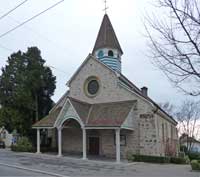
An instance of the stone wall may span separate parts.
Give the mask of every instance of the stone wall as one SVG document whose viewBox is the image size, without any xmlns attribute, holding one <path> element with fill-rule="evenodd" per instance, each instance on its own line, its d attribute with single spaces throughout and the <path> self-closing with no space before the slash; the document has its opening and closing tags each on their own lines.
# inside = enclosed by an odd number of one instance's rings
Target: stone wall
<svg viewBox="0 0 200 177">
<path fill-rule="evenodd" d="M 164 119 L 169 125 L 173 124 L 160 116 L 157 116 L 152 110 L 156 108 L 153 105 L 143 98 L 129 90 L 120 84 L 116 74 L 112 71 L 91 57 L 83 66 L 77 75 L 73 79 L 69 86 L 70 88 L 69 96 L 92 104 L 97 103 L 113 102 L 131 100 L 137 100 L 137 106 L 134 112 L 136 114 L 133 116 L 134 124 L 134 131 L 127 135 L 127 147 L 122 147 L 121 149 L 123 156 L 129 151 L 135 153 L 150 155 L 163 155 L 164 151 L 160 138 L 160 124 Z M 97 96 L 92 98 L 87 96 L 84 92 L 84 84 L 86 79 L 91 76 L 96 76 L 100 81 L 100 90 Z M 105 130 L 101 135 L 102 139 L 102 144 L 101 153 L 106 154 L 115 155 L 115 149 L 112 143 L 113 139 L 112 131 Z M 169 130 L 166 129 L 166 139 L 169 134 Z"/>
<path fill-rule="evenodd" d="M 81 154 L 82 152 L 82 129 L 78 128 L 64 128 L 62 131 L 62 148 L 63 152 L 69 152 L 75 154 Z"/>
<path fill-rule="evenodd" d="M 159 115 L 157 113 L 156 116 L 157 132 L 158 148 L 160 152 L 160 155 L 164 155 L 163 156 L 168 153 L 174 153 L 171 155 L 179 153 L 178 152 L 178 136 L 176 126 Z M 174 149 L 168 149 L 167 145 L 168 146 L 172 146 L 170 147 Z M 175 151 L 173 152 L 166 152 L 168 151 Z"/>
<path fill-rule="evenodd" d="M 69 96 L 92 104 L 95 103 L 99 103 L 112 102 L 130 100 L 136 100 L 139 98 L 138 97 L 121 87 L 118 83 L 119 80 L 114 72 L 107 68 L 97 61 L 91 58 L 87 62 L 82 68 L 81 70 L 76 76 L 73 80 L 70 85 L 70 91 Z M 87 96 L 84 92 L 84 84 L 86 79 L 91 76 L 96 76 L 100 81 L 100 90 L 97 96 L 92 98 Z"/>
<path fill-rule="evenodd" d="M 147 114 L 140 114 L 140 154 L 147 155 L 158 155 L 157 146 L 157 139 L 155 119 L 154 114 L 150 113 L 145 113 Z"/>
</svg>

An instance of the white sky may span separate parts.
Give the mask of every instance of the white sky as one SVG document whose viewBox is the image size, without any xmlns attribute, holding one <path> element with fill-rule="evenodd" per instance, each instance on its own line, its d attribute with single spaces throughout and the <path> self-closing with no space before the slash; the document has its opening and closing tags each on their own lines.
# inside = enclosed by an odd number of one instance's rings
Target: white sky
<svg viewBox="0 0 200 177">
<path fill-rule="evenodd" d="M 53 98 L 55 102 L 65 92 L 67 88 L 65 84 L 87 56 L 92 50 L 104 13 L 102 10 L 104 6 L 103 0 L 65 0 L 63 3 L 22 27 L 0 39 L 0 44 L 12 50 L 6 50 L 0 47 L 0 67 L 5 66 L 8 55 L 19 50 L 25 51 L 29 46 L 36 46 L 42 51 L 42 55 L 47 64 L 65 72 L 65 73 L 55 70 L 52 71 L 57 78 L 57 87 Z M 149 88 L 149 95 L 157 102 L 163 102 L 168 101 L 174 104 L 178 104 L 186 97 L 173 88 L 162 72 L 153 66 L 149 57 L 147 57 L 148 53 L 147 46 L 147 40 L 144 36 L 143 18 L 146 12 L 150 13 L 155 11 L 150 3 L 154 0 L 108 0 L 108 14 L 112 23 L 124 53 L 122 57 L 122 73 L 128 77 L 131 81 L 139 87 L 146 86 Z M 47 8 L 60 0 L 30 0 L 6 18 L 0 20 L 0 35 L 17 25 L 16 21 L 22 22 L 39 12 Z M 8 0 L 0 2 L 0 16 L 17 5 L 24 0 Z M 162 15 L 161 11 L 158 15 Z"/>
</svg>

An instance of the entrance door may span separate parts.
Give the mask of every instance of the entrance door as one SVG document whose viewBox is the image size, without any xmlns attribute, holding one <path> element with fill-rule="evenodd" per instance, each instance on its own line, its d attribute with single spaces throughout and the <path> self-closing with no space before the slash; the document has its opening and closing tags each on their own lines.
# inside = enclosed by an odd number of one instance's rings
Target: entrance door
<svg viewBox="0 0 200 177">
<path fill-rule="evenodd" d="M 89 154 L 94 155 L 99 155 L 99 137 L 89 137 Z"/>
</svg>

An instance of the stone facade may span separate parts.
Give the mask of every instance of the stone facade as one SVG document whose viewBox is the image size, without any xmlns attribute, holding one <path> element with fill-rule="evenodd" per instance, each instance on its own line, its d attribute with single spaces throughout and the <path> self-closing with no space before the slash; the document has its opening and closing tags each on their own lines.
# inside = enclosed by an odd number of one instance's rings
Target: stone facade
<svg viewBox="0 0 200 177">
<path fill-rule="evenodd" d="M 90 58 L 82 67 L 81 69 L 73 79 L 69 85 L 70 89 L 69 96 L 92 104 L 96 103 L 109 102 L 116 102 L 128 100 L 137 100 L 137 106 L 136 106 L 132 116 L 133 122 L 133 131 L 128 131 L 125 133 L 127 142 L 126 145 L 121 147 L 121 154 L 124 158 L 128 152 L 143 154 L 148 155 L 165 155 L 167 138 L 171 138 L 170 130 L 171 126 L 174 130 L 173 139 L 177 141 L 176 129 L 175 125 L 170 122 L 160 115 L 154 112 L 154 108 L 151 103 L 145 100 L 135 93 L 130 91 L 124 87 L 120 85 L 116 74 L 109 69 L 105 66 L 94 59 Z M 112 130 L 105 130 L 99 133 L 99 135 L 101 138 L 101 143 L 100 154 L 108 156 L 115 156 L 115 147 L 113 143 L 113 139 L 114 133 Z M 91 76 L 95 76 L 98 77 L 101 83 L 100 93 L 96 97 L 92 98 L 88 97 L 84 92 L 84 83 L 86 79 Z M 165 142 L 162 141 L 162 124 L 166 125 L 165 126 Z M 121 135 L 123 131 L 122 129 Z M 72 144 L 72 142 L 69 143 Z M 67 148 L 67 142 L 66 145 Z"/>
<path fill-rule="evenodd" d="M 103 156 L 116 157 L 116 161 L 120 161 L 120 150 L 121 152 L 121 157 L 125 158 L 130 153 L 134 154 L 155 155 L 159 156 L 166 155 L 176 155 L 177 136 L 176 129 L 176 122 L 168 115 L 154 102 L 148 97 L 147 88 L 145 93 L 128 80 L 125 76 L 122 75 L 120 69 L 116 70 L 113 67 L 116 63 L 115 59 L 119 59 L 120 65 L 123 52 L 118 41 L 111 23 L 107 15 L 105 14 L 93 51 L 93 55 L 90 54 L 68 82 L 69 91 L 60 102 L 51 110 L 55 111 L 60 106 L 61 110 L 55 122 L 51 127 L 58 128 L 59 152 L 61 156 L 61 144 L 62 146 L 62 151 L 79 154 L 83 152 L 83 158 L 86 158 L 86 149 L 88 153 L 94 144 L 90 144 L 92 137 L 94 142 L 97 141 L 98 147 L 98 154 Z M 69 126 L 66 121 L 76 122 L 77 126 Z M 44 126 L 45 121 L 41 122 L 34 126 Z M 92 112 L 92 106 L 96 106 L 95 112 Z M 50 114 L 48 120 L 55 120 Z M 127 102 L 123 108 L 122 102 Z M 108 104 L 115 105 L 108 108 Z M 61 141 L 61 128 L 62 130 L 62 144 Z M 121 105 L 117 108 L 116 103 Z M 109 55 L 110 49 L 112 54 Z M 106 56 L 106 62 L 104 59 Z M 121 147 L 119 145 L 121 141 Z M 94 94 L 89 94 L 94 92 Z M 117 136 L 115 140 L 115 135 Z M 100 50 L 101 52 L 99 57 Z"/>
</svg>

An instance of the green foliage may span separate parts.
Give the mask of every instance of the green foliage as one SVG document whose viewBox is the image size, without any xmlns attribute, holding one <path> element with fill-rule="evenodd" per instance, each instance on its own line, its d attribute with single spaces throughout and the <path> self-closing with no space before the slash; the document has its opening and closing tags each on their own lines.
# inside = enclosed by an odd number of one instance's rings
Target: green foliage
<svg viewBox="0 0 200 177">
<path fill-rule="evenodd" d="M 183 158 L 179 157 L 170 157 L 170 163 L 179 164 L 188 164 L 189 162 L 189 161 L 188 157 Z"/>
<path fill-rule="evenodd" d="M 181 145 L 180 147 L 180 151 L 186 153 L 187 153 L 187 147 L 185 145 Z"/>
<path fill-rule="evenodd" d="M 182 151 L 178 153 L 178 157 L 183 158 L 185 157 L 185 152 Z"/>
<path fill-rule="evenodd" d="M 182 164 L 188 164 L 190 161 L 188 157 L 187 156 L 183 158 L 181 157 L 170 157 L 158 156 L 142 155 L 130 155 L 130 154 L 127 156 L 129 161 L 143 162 L 158 163 L 167 163 Z"/>
<path fill-rule="evenodd" d="M 132 151 L 128 151 L 126 154 L 127 160 L 129 161 L 133 161 L 133 157 L 132 153 L 133 155 Z"/>
<path fill-rule="evenodd" d="M 200 171 L 200 159 L 199 161 L 197 160 L 192 160 L 191 163 L 192 170 L 196 170 Z"/>
<path fill-rule="evenodd" d="M 56 79 L 53 75 L 51 69 L 45 65 L 45 60 L 42 59 L 40 50 L 36 47 L 30 47 L 25 54 L 20 51 L 12 54 L 8 57 L 7 64 L 2 69 L 2 73 L 0 76 L 0 104 L 2 107 L 0 110 L 0 126 L 4 126 L 7 130 L 11 132 L 16 128 L 17 132 L 24 136 L 31 136 L 32 132 L 31 128 L 32 124 L 36 122 L 36 111 L 39 119 L 47 115 L 52 106 L 53 101 L 51 99 L 55 89 L 55 85 Z"/>
<path fill-rule="evenodd" d="M 157 156 L 140 155 L 132 155 L 132 161 L 142 162 L 146 162 L 159 163 L 168 163 L 170 162 L 170 158 L 169 157 Z"/>
<path fill-rule="evenodd" d="M 190 152 L 188 155 L 189 159 L 192 160 L 200 160 L 200 153 L 198 153 L 196 152 L 197 153 L 192 152 L 194 153 Z"/>
<path fill-rule="evenodd" d="M 12 151 L 21 152 L 32 152 L 33 150 L 32 144 L 31 143 L 27 137 L 24 137 L 20 138 L 16 145 L 12 145 L 11 148 Z"/>
</svg>

